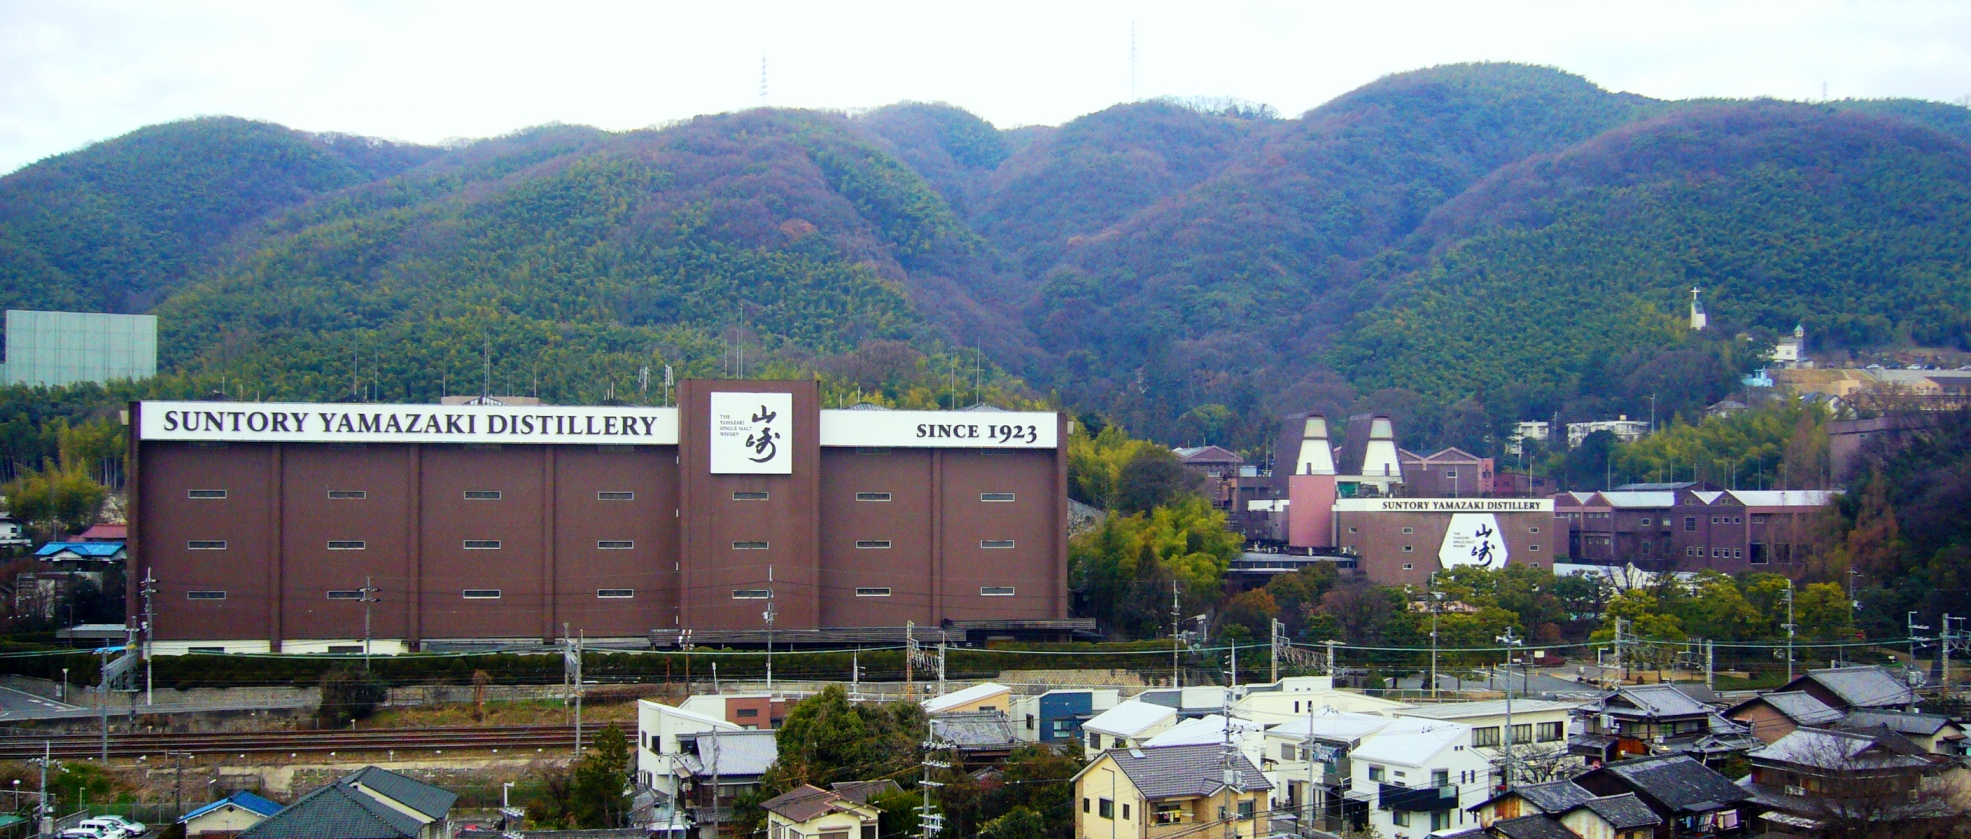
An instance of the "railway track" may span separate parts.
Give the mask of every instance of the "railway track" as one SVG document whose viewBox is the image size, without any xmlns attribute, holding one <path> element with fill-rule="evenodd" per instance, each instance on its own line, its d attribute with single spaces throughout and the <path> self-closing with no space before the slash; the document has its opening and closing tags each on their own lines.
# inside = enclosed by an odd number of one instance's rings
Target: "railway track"
<svg viewBox="0 0 1971 839">
<path fill-rule="evenodd" d="M 172 733 L 111 733 L 108 746 L 110 757 L 165 759 L 173 753 L 193 755 L 350 752 L 355 753 L 473 751 L 520 749 L 572 749 L 574 733 L 571 725 L 522 725 L 518 726 L 438 727 L 411 729 L 365 729 L 329 731 Z M 103 742 L 99 735 L 66 734 L 47 736 L 15 734 L 0 737 L 0 760 L 21 760 L 42 756 L 45 742 L 54 757 L 73 759 L 100 756 Z M 592 742 L 605 725 L 584 725 L 583 742 Z"/>
</svg>

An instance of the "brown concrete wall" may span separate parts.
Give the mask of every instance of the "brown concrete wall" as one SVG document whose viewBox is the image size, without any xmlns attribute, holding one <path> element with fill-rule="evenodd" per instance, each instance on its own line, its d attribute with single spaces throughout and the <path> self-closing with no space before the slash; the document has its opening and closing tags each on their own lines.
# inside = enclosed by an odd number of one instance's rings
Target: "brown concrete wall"
<svg viewBox="0 0 1971 839">
<path fill-rule="evenodd" d="M 365 605 L 359 601 L 327 599 L 328 590 L 361 590 L 367 576 L 378 590 L 379 603 L 372 607 L 372 637 L 401 639 L 409 632 L 409 535 L 401 513 L 413 492 L 409 467 L 409 445 L 345 446 L 341 447 L 285 445 L 282 491 L 279 496 L 283 535 L 282 604 L 284 639 L 361 638 Z M 362 550 L 328 550 L 331 541 L 363 541 Z M 364 491 L 363 499 L 330 499 L 329 491 Z"/>
<path fill-rule="evenodd" d="M 592 638 L 644 636 L 652 629 L 676 627 L 678 542 L 676 449 L 672 447 L 616 447 L 554 446 L 556 462 L 554 620 Z M 600 589 L 632 589 L 635 595 L 629 599 L 599 597 Z M 600 500 L 599 492 L 634 492 L 632 500 Z M 597 548 L 601 541 L 629 541 L 634 546 L 629 550 Z"/>
<path fill-rule="evenodd" d="M 422 551 L 419 584 L 422 638 L 554 637 L 560 627 L 551 627 L 545 601 L 547 587 L 545 469 L 549 446 L 422 446 L 423 487 L 420 494 Z M 500 599 L 466 600 L 462 594 L 466 589 L 498 589 Z M 499 540 L 498 550 L 465 550 L 464 540 Z M 465 491 L 500 491 L 499 500 L 464 500 Z"/>
<path fill-rule="evenodd" d="M 776 629 L 813 628 L 819 621 L 818 525 L 819 461 L 818 387 L 812 382 L 727 381 L 688 380 L 679 386 L 682 526 L 680 596 L 682 627 L 702 629 L 765 629 L 766 601 L 733 599 L 734 590 L 772 588 Z M 709 470 L 709 394 L 716 392 L 792 393 L 794 423 L 790 441 L 794 469 L 790 475 L 712 475 Z M 734 550 L 733 542 L 767 541 L 767 550 Z M 765 501 L 737 501 L 733 492 L 768 492 Z"/>
<path fill-rule="evenodd" d="M 179 443 L 147 443 L 138 491 L 145 497 L 137 524 L 143 534 L 144 562 L 155 573 L 157 618 L 154 635 L 160 640 L 269 638 L 274 636 L 272 593 L 279 585 L 272 561 L 276 462 L 272 445 L 232 444 L 222 447 L 200 447 Z M 194 500 L 187 498 L 187 489 L 226 489 L 224 500 Z M 187 543 L 193 540 L 224 540 L 228 545 L 224 551 L 188 550 Z M 187 591 L 226 591 L 225 600 L 188 600 Z"/>
<path fill-rule="evenodd" d="M 940 536 L 943 558 L 941 621 L 1052 618 L 1052 599 L 1056 591 L 1055 540 L 1051 538 L 1056 507 L 1066 502 L 1056 496 L 1054 452 L 1019 451 L 987 453 L 981 450 L 948 449 L 938 453 L 942 502 Z M 1014 586 L 1015 596 L 981 596 L 983 586 Z M 1014 492 L 1015 502 L 983 502 L 981 493 Z M 1013 539 L 1014 548 L 982 548 L 982 541 Z"/>
<path fill-rule="evenodd" d="M 1340 546 L 1354 548 L 1360 553 L 1357 568 L 1373 582 L 1386 585 L 1427 585 L 1430 572 L 1439 568 L 1438 554 L 1453 513 L 1337 511 L 1336 516 Z M 1551 512 L 1495 512 L 1512 563 L 1550 568 L 1554 560 L 1556 539 L 1565 544 L 1566 531 L 1557 529 Z"/>
<path fill-rule="evenodd" d="M 820 505 L 821 527 L 820 558 L 821 624 L 833 627 L 895 627 L 912 621 L 924 626 L 936 620 L 935 582 L 938 571 L 935 513 L 938 509 L 934 476 L 934 450 L 897 448 L 881 449 L 832 448 L 821 451 Z M 858 492 L 888 492 L 890 501 L 857 501 Z M 886 549 L 857 548 L 857 541 L 888 540 L 892 546 Z M 857 588 L 889 588 L 889 596 L 857 596 Z"/>
</svg>

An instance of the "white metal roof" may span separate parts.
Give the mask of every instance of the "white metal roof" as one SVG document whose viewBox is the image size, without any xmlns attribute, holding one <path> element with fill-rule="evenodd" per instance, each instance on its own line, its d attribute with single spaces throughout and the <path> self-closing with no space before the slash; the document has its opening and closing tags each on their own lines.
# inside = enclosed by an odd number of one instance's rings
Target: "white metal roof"
<svg viewBox="0 0 1971 839">
<path fill-rule="evenodd" d="M 976 710 L 967 706 L 999 694 L 1010 692 L 1009 687 L 990 682 L 986 682 L 943 696 L 925 700 L 922 704 L 927 713 L 935 714 L 940 712 L 954 710 Z"/>
<path fill-rule="evenodd" d="M 1675 501 L 1675 491 L 1608 491 L 1600 494 L 1612 507 L 1622 509 L 1665 508 L 1673 506 Z"/>
<path fill-rule="evenodd" d="M 1747 507 L 1816 507 L 1828 505 L 1839 494 L 1835 492 L 1819 490 L 1795 490 L 1759 491 L 1737 490 L 1730 493 Z"/>
<path fill-rule="evenodd" d="M 1145 730 L 1175 717 L 1175 709 L 1131 699 L 1120 703 L 1083 724 L 1084 729 L 1106 734 L 1132 737 Z"/>
<path fill-rule="evenodd" d="M 1447 721 L 1428 721 L 1400 718 L 1390 726 L 1368 737 L 1350 752 L 1350 760 L 1395 763 L 1411 766 L 1421 766 L 1444 749 L 1464 740 L 1469 734 L 1470 726 L 1460 723 Z"/>
</svg>

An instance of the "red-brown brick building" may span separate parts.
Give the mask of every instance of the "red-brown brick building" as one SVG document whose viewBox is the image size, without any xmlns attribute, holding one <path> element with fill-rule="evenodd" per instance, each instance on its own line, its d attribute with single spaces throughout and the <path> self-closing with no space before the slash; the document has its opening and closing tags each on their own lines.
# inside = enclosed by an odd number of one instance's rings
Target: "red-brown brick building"
<svg viewBox="0 0 1971 839">
<path fill-rule="evenodd" d="M 367 605 L 372 649 L 385 652 L 448 644 L 537 642 L 579 632 L 590 639 L 661 642 L 689 629 L 701 640 L 759 641 L 770 626 L 781 642 L 899 634 L 904 625 L 1044 633 L 1067 627 L 1064 418 L 1054 412 L 822 410 L 812 381 L 686 381 L 675 408 L 145 402 L 132 404 L 131 614 L 142 614 L 141 580 L 153 575 L 157 651 L 349 651 L 361 642 Z"/>
</svg>

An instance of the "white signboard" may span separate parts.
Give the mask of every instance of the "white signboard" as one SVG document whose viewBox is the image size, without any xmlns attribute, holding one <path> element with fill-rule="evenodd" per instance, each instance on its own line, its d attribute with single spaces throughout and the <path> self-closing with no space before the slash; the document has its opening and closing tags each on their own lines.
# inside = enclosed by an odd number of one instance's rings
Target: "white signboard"
<svg viewBox="0 0 1971 839">
<path fill-rule="evenodd" d="M 1333 509 L 1338 512 L 1419 512 L 1442 513 L 1476 513 L 1553 512 L 1552 498 L 1527 499 L 1480 498 L 1476 499 L 1434 498 L 1353 498 L 1335 500 Z"/>
<path fill-rule="evenodd" d="M 138 434 L 144 440 L 237 442 L 549 444 L 676 445 L 678 440 L 677 410 L 673 408 L 462 405 L 408 405 L 149 401 L 141 403 Z"/>
<path fill-rule="evenodd" d="M 821 412 L 820 423 L 821 446 L 996 448 L 1052 449 L 1058 446 L 1058 415 L 1051 412 L 975 411 L 967 412 L 933 411 L 882 411 L 829 410 Z"/>
<path fill-rule="evenodd" d="M 794 428 L 791 393 L 743 393 L 716 392 L 709 394 L 710 416 L 709 452 L 711 474 L 792 474 L 792 432 Z"/>
<path fill-rule="evenodd" d="M 1508 552 L 1495 515 L 1490 513 L 1455 513 L 1447 531 L 1439 553 L 1441 567 L 1448 568 L 1469 565 L 1491 568 L 1502 568 L 1507 564 Z"/>
</svg>

